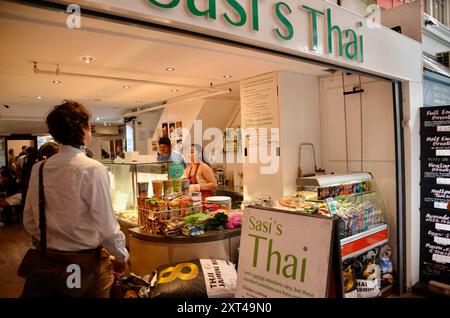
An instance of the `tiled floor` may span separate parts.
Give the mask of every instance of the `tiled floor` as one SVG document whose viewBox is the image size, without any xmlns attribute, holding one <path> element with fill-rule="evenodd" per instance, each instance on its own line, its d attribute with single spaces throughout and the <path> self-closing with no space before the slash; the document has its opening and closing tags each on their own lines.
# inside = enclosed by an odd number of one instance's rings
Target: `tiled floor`
<svg viewBox="0 0 450 318">
<path fill-rule="evenodd" d="M 24 229 L 21 223 L 14 223 L 0 226 L 0 298 L 12 298 L 19 297 L 22 291 L 24 279 L 17 275 L 17 270 L 20 263 L 27 250 L 31 247 L 31 237 Z"/>
</svg>

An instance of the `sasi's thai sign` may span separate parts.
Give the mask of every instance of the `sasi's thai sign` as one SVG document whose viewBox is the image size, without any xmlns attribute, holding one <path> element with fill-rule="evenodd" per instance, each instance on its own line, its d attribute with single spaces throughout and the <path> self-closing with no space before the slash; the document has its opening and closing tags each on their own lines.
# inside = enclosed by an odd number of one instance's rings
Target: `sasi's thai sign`
<svg viewBox="0 0 450 318">
<path fill-rule="evenodd" d="M 233 28 L 249 28 L 256 35 L 260 30 L 261 25 L 268 24 L 273 25 L 272 30 L 273 35 L 279 42 L 287 42 L 292 41 L 300 29 L 307 29 L 309 34 L 308 38 L 309 44 L 308 50 L 316 51 L 323 47 L 326 53 L 360 63 L 364 62 L 364 36 L 357 33 L 356 28 L 361 28 L 364 24 L 363 18 L 352 29 L 335 23 L 333 17 L 333 11 L 330 7 L 322 10 L 306 5 L 302 5 L 300 1 L 295 1 L 295 6 L 284 1 L 272 1 L 273 5 L 269 7 L 270 14 L 260 15 L 261 3 L 271 1 L 259 0 L 183 0 L 147 0 L 152 7 L 160 9 L 171 10 L 184 5 L 185 13 L 194 17 L 206 19 L 213 21 L 221 20 Z M 299 11 L 306 12 L 308 17 L 302 24 L 294 23 L 294 17 L 299 15 Z M 260 16 L 271 16 L 273 21 L 267 21 Z M 320 40 L 324 43 L 319 45 Z M 322 28 L 323 23 L 326 27 Z"/>
</svg>

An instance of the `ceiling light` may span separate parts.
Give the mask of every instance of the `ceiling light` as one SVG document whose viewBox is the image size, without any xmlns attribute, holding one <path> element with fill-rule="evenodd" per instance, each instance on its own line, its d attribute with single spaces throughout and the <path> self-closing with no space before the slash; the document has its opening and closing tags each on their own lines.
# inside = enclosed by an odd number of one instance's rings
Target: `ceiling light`
<svg viewBox="0 0 450 318">
<path fill-rule="evenodd" d="M 55 84 L 59 84 L 62 82 L 59 80 L 53 80 L 52 82 Z"/>
<path fill-rule="evenodd" d="M 122 86 L 123 89 L 129 89 L 130 87 L 126 85 Z"/>
<path fill-rule="evenodd" d="M 173 93 L 175 93 L 179 91 L 177 89 L 173 89 L 169 91 Z"/>
<path fill-rule="evenodd" d="M 101 119 L 97 118 L 95 119 L 98 121 Z"/>
<path fill-rule="evenodd" d="M 173 72 L 171 71 L 175 71 L 175 68 L 171 67 L 167 68 L 166 67 L 166 71 Z"/>
<path fill-rule="evenodd" d="M 41 96 L 37 96 L 37 99 L 42 100 L 44 98 Z"/>
<path fill-rule="evenodd" d="M 232 77 L 232 75 L 224 75 L 223 77 L 227 79 L 231 79 Z"/>
<path fill-rule="evenodd" d="M 91 64 L 92 63 L 94 59 L 92 57 L 88 56 L 83 56 L 85 57 L 82 57 L 83 62 L 87 64 Z"/>
</svg>

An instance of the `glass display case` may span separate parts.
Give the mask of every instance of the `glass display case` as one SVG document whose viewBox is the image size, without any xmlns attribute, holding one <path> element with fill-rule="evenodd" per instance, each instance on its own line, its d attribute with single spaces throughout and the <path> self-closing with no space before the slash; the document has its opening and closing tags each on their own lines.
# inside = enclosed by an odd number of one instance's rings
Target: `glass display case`
<svg viewBox="0 0 450 318">
<path fill-rule="evenodd" d="M 149 196 L 153 196 L 151 184 L 153 180 L 168 180 L 169 162 L 141 163 L 117 163 L 109 161 L 100 161 L 107 167 L 110 177 L 110 191 L 113 208 L 119 220 L 130 223 L 129 225 L 138 226 L 137 199 L 139 195 L 139 187 L 145 188 Z"/>
<path fill-rule="evenodd" d="M 370 173 L 357 173 L 346 175 L 326 175 L 314 177 L 302 178 L 297 180 L 297 189 L 296 198 L 300 204 L 310 205 L 314 209 L 323 210 L 325 215 L 339 218 L 339 234 L 341 239 L 353 236 L 377 228 L 384 225 L 386 220 L 386 214 L 384 202 L 373 178 Z"/>
</svg>

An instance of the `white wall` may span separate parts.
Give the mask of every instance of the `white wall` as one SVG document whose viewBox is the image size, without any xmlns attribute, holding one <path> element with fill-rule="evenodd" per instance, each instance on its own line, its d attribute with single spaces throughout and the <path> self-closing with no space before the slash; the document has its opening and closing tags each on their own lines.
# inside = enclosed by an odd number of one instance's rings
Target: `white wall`
<svg viewBox="0 0 450 318">
<path fill-rule="evenodd" d="M 295 193 L 297 188 L 296 184 L 299 153 L 299 147 L 301 143 L 313 143 L 315 150 L 317 168 L 321 166 L 321 143 L 320 134 L 321 130 L 320 119 L 320 109 L 319 78 L 316 76 L 303 75 L 289 72 L 278 72 L 279 86 L 280 122 L 281 156 L 281 163 L 283 178 L 283 191 L 284 195 L 291 195 Z M 304 172 L 314 172 L 313 158 L 311 148 L 307 147 L 302 149 L 302 168 Z"/>
<path fill-rule="evenodd" d="M 407 286 L 410 287 L 419 281 L 420 249 L 420 151 L 420 114 L 419 110 L 423 103 L 423 90 L 421 82 L 404 82 L 403 87 L 404 101 L 403 106 L 404 121 L 408 124 L 403 129 L 404 134 L 405 152 L 405 169 L 406 219 L 406 249 L 407 257 L 406 261 L 407 267 Z"/>
<path fill-rule="evenodd" d="M 366 12 L 367 5 L 368 7 L 367 1 L 355 0 L 342 0 L 341 2 L 341 6 L 358 14 L 363 16 L 368 15 L 368 12 Z"/>
<path fill-rule="evenodd" d="M 362 132 L 361 128 L 361 121 L 360 94 L 347 95 L 346 99 L 347 109 L 347 128 L 349 171 L 347 171 L 346 150 L 344 99 L 342 87 L 342 78 L 340 73 L 336 73 L 333 77 L 321 78 L 321 93 L 323 97 L 321 105 L 322 111 L 322 161 L 327 174 L 333 172 L 337 174 L 341 174 L 364 171 L 372 172 L 376 183 L 379 188 L 386 207 L 387 216 L 387 222 L 390 226 L 390 244 L 394 251 L 394 262 L 396 262 L 396 238 L 397 234 L 396 227 L 396 192 L 395 141 L 392 84 L 388 81 L 383 81 L 366 78 L 361 79 L 362 87 L 365 91 L 362 95 Z M 345 76 L 345 91 L 351 91 L 354 87 L 359 85 L 359 80 L 357 76 Z M 361 159 L 361 140 L 363 145 Z"/>
<path fill-rule="evenodd" d="M 138 151 L 141 155 L 145 155 L 150 153 L 151 148 L 149 148 L 148 144 L 148 140 L 152 138 L 155 133 L 159 121 L 163 110 L 159 109 L 151 112 L 141 113 L 143 114 L 138 115 L 135 121 L 135 151 Z"/>
</svg>

